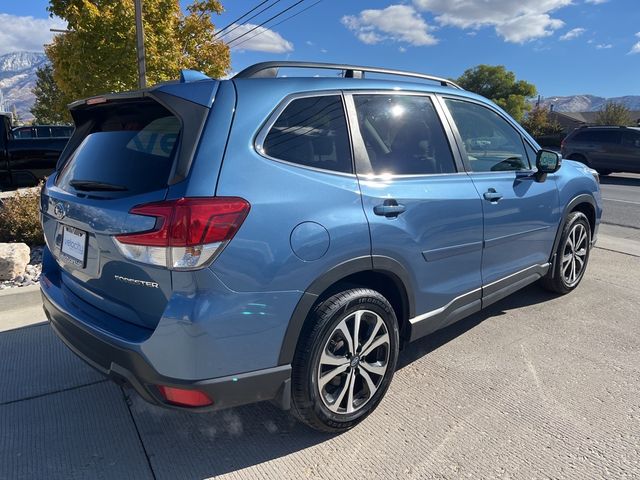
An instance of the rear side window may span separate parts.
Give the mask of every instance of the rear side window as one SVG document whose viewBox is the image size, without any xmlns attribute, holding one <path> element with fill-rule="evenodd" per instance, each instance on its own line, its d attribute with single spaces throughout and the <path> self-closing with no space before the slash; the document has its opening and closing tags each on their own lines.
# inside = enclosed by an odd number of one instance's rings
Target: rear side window
<svg viewBox="0 0 640 480">
<path fill-rule="evenodd" d="M 153 101 L 148 100 L 124 104 L 96 114 L 96 118 L 92 129 L 74 152 L 60 173 L 57 183 L 63 189 L 73 191 L 73 186 L 83 182 L 97 182 L 115 186 L 127 196 L 160 189 L 166 186 L 173 164 L 181 127 L 180 120 L 159 104 Z"/>
<path fill-rule="evenodd" d="M 576 142 L 593 143 L 612 143 L 619 144 L 621 140 L 621 133 L 617 130 L 612 129 L 610 130 L 585 130 L 576 134 L 571 140 Z"/>
<path fill-rule="evenodd" d="M 430 98 L 422 96 L 400 95 L 354 95 L 359 128 L 367 150 L 370 163 L 374 174 L 414 175 L 452 173 L 456 171 L 452 154 L 442 126 Z"/>
<path fill-rule="evenodd" d="M 270 157 L 300 165 L 346 173 L 352 173 L 351 154 L 347 127 L 342 100 L 338 94 L 329 96 L 307 97 L 294 100 L 285 108 L 269 131 L 262 145 L 262 152 Z"/>
</svg>

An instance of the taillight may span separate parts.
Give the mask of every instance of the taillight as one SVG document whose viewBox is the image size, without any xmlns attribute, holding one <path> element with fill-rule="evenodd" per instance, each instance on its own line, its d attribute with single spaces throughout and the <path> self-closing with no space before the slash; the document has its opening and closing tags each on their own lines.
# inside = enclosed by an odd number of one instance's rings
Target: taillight
<svg viewBox="0 0 640 480">
<path fill-rule="evenodd" d="M 116 244 L 125 257 L 133 260 L 177 270 L 187 270 L 199 268 L 213 260 L 233 237 L 242 224 L 250 209 L 250 205 L 245 199 L 234 197 L 212 197 L 210 198 L 184 198 L 176 200 L 139 205 L 130 210 L 131 214 L 155 217 L 156 221 L 154 228 L 147 231 L 115 236 Z"/>
</svg>

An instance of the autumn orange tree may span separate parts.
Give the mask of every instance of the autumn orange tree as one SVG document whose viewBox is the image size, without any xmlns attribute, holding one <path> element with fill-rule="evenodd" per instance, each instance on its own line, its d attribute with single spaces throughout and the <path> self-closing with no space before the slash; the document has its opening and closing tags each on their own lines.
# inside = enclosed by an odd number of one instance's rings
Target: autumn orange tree
<svg viewBox="0 0 640 480">
<path fill-rule="evenodd" d="M 48 9 L 51 14 L 66 20 L 69 32 L 55 36 L 52 43 L 45 49 L 53 68 L 53 78 L 66 102 L 102 93 L 123 91 L 137 88 L 137 61 L 134 10 L 134 0 L 51 0 Z M 211 77 L 221 77 L 230 69 L 230 55 L 228 46 L 214 36 L 213 16 L 221 13 L 224 9 L 218 0 L 194 0 L 183 13 L 178 0 L 143 0 L 143 12 L 148 85 L 177 78 L 181 68 L 199 69 Z"/>
</svg>

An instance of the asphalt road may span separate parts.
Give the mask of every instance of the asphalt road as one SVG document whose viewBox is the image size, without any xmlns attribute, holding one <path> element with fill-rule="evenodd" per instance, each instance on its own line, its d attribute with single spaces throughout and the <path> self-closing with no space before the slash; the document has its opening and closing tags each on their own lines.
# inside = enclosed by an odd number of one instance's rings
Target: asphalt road
<svg viewBox="0 0 640 480">
<path fill-rule="evenodd" d="M 602 223 L 609 226 L 629 228 L 635 230 L 635 232 L 625 232 L 632 237 L 640 241 L 640 175 L 636 174 L 613 174 L 613 175 L 601 177 L 601 185 L 604 207 Z M 611 230 L 616 232 L 615 228 Z"/>
<path fill-rule="evenodd" d="M 389 391 L 376 412 L 357 428 L 338 436 L 318 434 L 295 422 L 289 415 L 266 403 L 210 414 L 179 413 L 150 406 L 133 393 L 110 383 L 72 355 L 44 323 L 0 332 L 0 479 L 135 478 L 179 479 L 226 478 L 241 479 L 360 478 L 552 478 L 557 479 L 640 478 L 640 257 L 597 248 L 593 251 L 586 277 L 575 293 L 562 297 L 553 296 L 534 285 L 447 329 L 414 344 L 401 353 L 400 366 Z"/>
</svg>

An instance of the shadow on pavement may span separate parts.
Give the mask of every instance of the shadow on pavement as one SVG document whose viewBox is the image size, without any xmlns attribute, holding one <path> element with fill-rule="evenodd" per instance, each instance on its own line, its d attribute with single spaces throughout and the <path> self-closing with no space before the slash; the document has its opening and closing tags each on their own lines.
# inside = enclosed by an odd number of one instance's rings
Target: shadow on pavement
<svg viewBox="0 0 640 480">
<path fill-rule="evenodd" d="M 546 291 L 535 283 L 477 313 L 470 316 L 406 346 L 400 354 L 398 365 L 398 370 L 403 368 L 418 359 L 448 343 L 478 325 L 488 318 L 505 314 L 506 311 L 545 302 L 557 298 L 556 294 Z"/>
</svg>

